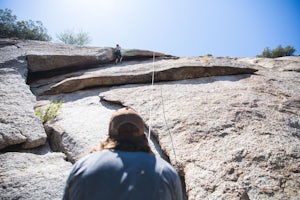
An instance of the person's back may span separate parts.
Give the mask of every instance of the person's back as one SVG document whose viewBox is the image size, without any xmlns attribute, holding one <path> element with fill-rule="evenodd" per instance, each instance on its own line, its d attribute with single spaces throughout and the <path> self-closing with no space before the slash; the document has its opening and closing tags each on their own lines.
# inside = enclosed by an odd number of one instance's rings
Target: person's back
<svg viewBox="0 0 300 200">
<path fill-rule="evenodd" d="M 92 154 L 78 161 L 71 173 L 72 178 L 67 181 L 69 190 L 65 192 L 65 196 L 64 199 L 85 199 L 92 200 L 105 199 L 122 200 L 133 199 L 152 200 L 156 199 L 171 200 L 182 199 L 181 185 L 179 178 L 173 168 L 165 161 L 151 154 L 143 152 L 130 152 L 114 150 L 103 150 Z M 81 180 L 77 182 L 75 179 Z"/>
<path fill-rule="evenodd" d="M 123 108 L 114 113 L 110 121 L 108 138 L 91 154 L 81 159 L 75 163 L 66 183 L 63 200 L 70 200 L 82 199 L 91 200 L 95 199 L 120 200 L 178 200 L 182 199 L 182 191 L 180 179 L 177 173 L 172 166 L 161 158 L 155 156 L 152 152 L 147 139 L 144 133 L 144 123 L 142 119 L 136 112 L 129 108 Z"/>
</svg>

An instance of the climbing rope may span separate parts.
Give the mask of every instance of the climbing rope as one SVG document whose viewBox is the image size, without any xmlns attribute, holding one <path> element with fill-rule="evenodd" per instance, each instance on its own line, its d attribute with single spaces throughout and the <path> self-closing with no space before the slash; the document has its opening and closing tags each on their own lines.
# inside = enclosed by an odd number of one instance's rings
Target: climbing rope
<svg viewBox="0 0 300 200">
<path fill-rule="evenodd" d="M 169 126 L 166 119 L 165 113 L 164 102 L 162 92 L 162 85 L 161 87 L 161 96 L 162 102 L 163 114 L 166 127 L 167 127 L 168 133 L 170 137 L 172 147 L 175 161 L 176 166 L 177 164 L 177 160 L 175 150 L 173 139 L 171 134 Z"/>
<path fill-rule="evenodd" d="M 151 90 L 150 99 L 149 117 L 149 130 L 147 138 L 148 136 L 148 141 L 150 141 L 151 133 L 152 115 L 153 99 L 154 87 L 155 63 L 155 54 L 153 51 L 153 57 L 152 74 Z M 161 97 L 164 120 L 170 139 L 173 152 L 175 161 L 175 165 L 177 165 L 177 158 L 176 156 L 174 144 L 171 132 L 170 131 L 169 125 L 168 125 L 165 113 L 165 108 L 164 104 L 163 93 L 162 87 L 161 85 L 160 95 Z"/>
<path fill-rule="evenodd" d="M 147 139 L 148 137 L 148 141 L 150 141 L 151 131 L 152 118 L 152 114 L 153 98 L 154 84 L 154 80 L 155 66 L 154 61 L 155 63 L 155 54 L 153 51 L 153 58 L 152 73 L 152 80 L 151 87 L 150 100 L 149 115 L 149 129 Z"/>
</svg>

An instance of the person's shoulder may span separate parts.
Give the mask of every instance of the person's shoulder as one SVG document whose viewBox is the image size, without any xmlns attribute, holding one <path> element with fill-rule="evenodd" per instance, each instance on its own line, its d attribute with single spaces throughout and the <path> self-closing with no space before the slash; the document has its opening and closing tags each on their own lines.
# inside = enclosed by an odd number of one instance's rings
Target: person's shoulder
<svg viewBox="0 0 300 200">
<path fill-rule="evenodd" d="M 163 159 L 157 156 L 156 155 L 156 159 L 158 168 L 160 168 L 162 173 L 169 174 L 171 174 L 178 175 L 175 169 L 170 163 Z"/>
<path fill-rule="evenodd" d="M 164 167 L 168 167 L 167 168 L 171 167 L 172 168 L 171 164 L 162 158 L 158 156 L 155 156 L 156 159 L 158 164 Z"/>
<path fill-rule="evenodd" d="M 111 156 L 115 154 L 114 151 L 106 149 L 98 151 L 97 151 L 93 153 L 92 153 L 86 157 L 86 159 L 95 158 L 97 158 L 107 156 Z"/>
<path fill-rule="evenodd" d="M 102 151 L 97 151 L 89 154 L 79 159 L 75 164 L 80 165 L 89 161 L 90 160 L 95 160 L 100 158 L 101 157 L 106 156 L 110 154 L 112 154 L 112 152 L 108 150 L 100 150 Z"/>
</svg>

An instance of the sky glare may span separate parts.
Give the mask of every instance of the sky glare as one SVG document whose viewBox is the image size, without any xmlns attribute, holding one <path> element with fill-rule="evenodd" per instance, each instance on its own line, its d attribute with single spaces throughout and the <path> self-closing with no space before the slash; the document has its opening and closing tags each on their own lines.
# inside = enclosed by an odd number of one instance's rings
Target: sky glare
<svg viewBox="0 0 300 200">
<path fill-rule="evenodd" d="M 209 54 L 216 56 L 247 57 L 254 57 L 266 47 L 273 49 L 280 45 L 285 46 L 290 45 L 296 48 L 295 54 L 300 54 L 300 1 L 295 0 L 170 0 L 45 0 L 0 0 L 0 9 L 10 8 L 18 20 L 27 20 L 42 21 L 53 41 L 58 42 L 56 35 L 68 30 L 88 32 L 92 40 L 89 46 L 113 47 L 118 43 L 123 48 L 133 48 L 151 50 L 178 56 L 199 56 Z"/>
</svg>

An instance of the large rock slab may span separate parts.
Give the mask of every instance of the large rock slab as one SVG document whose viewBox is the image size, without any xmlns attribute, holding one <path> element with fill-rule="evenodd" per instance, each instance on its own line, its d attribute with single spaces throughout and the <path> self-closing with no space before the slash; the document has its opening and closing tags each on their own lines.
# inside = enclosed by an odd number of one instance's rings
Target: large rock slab
<svg viewBox="0 0 300 200">
<path fill-rule="evenodd" d="M 61 153 L 48 153 L 43 155 L 39 155 L 28 153 L 9 152 L 7 153 L 0 154 L 0 199 L 58 199 L 62 199 L 64 189 L 64 185 L 72 166 L 71 163 L 64 160 L 65 156 Z"/>
<path fill-rule="evenodd" d="M 153 58 L 153 55 L 156 58 L 165 58 L 172 57 L 174 56 L 164 54 L 159 52 L 155 52 L 147 50 L 133 49 L 122 49 L 121 52 L 122 52 L 123 60 L 131 60 L 146 59 Z"/>
<path fill-rule="evenodd" d="M 37 109 L 47 105 L 47 100 L 50 99 L 53 101 L 63 101 L 63 103 L 56 119 L 50 122 L 45 124 L 45 126 L 48 136 L 48 140 L 52 150 L 65 153 L 69 161 L 74 162 L 86 155 L 95 147 L 99 146 L 100 142 L 105 140 L 107 138 L 108 130 L 109 120 L 113 112 L 121 107 L 120 105 L 112 105 L 99 102 L 98 94 L 108 90 L 106 89 L 95 89 L 91 90 L 81 91 L 70 94 L 64 94 L 52 96 L 43 96 L 39 97 L 38 105 Z M 162 157 L 164 157 L 154 137 L 150 142 L 152 147 L 153 152 Z M 42 99 L 47 99 L 46 101 Z"/>
<path fill-rule="evenodd" d="M 32 148 L 44 144 L 46 140 L 46 134 L 40 120 L 35 116 L 33 107 L 36 101 L 34 96 L 31 92 L 29 87 L 26 83 L 27 73 L 27 64 L 25 58 L 25 52 L 16 46 L 17 41 L 13 40 L 2 40 L 0 51 L 1 54 L 0 59 L 0 149 L 2 149 L 14 145 L 20 145 L 24 148 Z"/>
<path fill-rule="evenodd" d="M 60 73 L 69 71 L 75 71 L 79 69 L 85 69 L 97 66 L 97 65 L 106 64 L 115 60 L 114 49 L 111 47 L 92 47 L 71 45 L 58 43 L 54 43 L 39 41 L 26 40 L 10 39 L 0 38 L 0 48 L 6 47 L 4 48 L 10 47 L 15 48 L 9 53 L 6 49 L 0 57 L 5 57 L 5 55 L 11 55 L 15 57 L 17 52 L 22 52 L 22 56 L 27 56 L 28 63 L 30 72 L 44 75 L 49 77 L 49 72 L 57 71 Z M 153 53 L 157 57 L 171 57 L 170 55 L 166 55 L 162 53 L 145 50 L 135 49 L 122 49 L 123 56 L 124 60 L 133 60 L 148 59 L 153 57 Z"/>
<path fill-rule="evenodd" d="M 66 70 L 67 68 L 78 67 L 82 66 L 85 67 L 99 64 L 103 63 L 107 63 L 113 60 L 114 56 L 112 48 L 100 48 L 76 47 L 79 48 L 74 50 L 75 46 L 71 46 L 72 48 L 71 50 L 67 50 L 62 53 L 56 52 L 52 54 L 46 52 L 42 52 L 41 55 L 37 54 L 28 54 L 27 57 L 30 72 L 34 72 L 49 71 L 53 70 L 62 69 Z M 75 52 L 79 50 L 79 49 L 83 52 Z M 93 49 L 95 51 L 90 51 Z"/>
<path fill-rule="evenodd" d="M 49 75 L 49 71 L 57 71 L 60 73 L 68 71 L 75 71 L 79 69 L 85 69 L 97 66 L 97 65 L 106 64 L 115 60 L 114 48 L 110 47 L 91 47 L 71 45 L 50 43 L 49 42 L 33 41 L 26 41 L 17 45 L 26 51 L 29 68 L 30 72 L 34 73 L 41 72 L 45 72 L 39 74 L 45 75 Z M 171 57 L 162 53 L 144 50 L 134 49 L 124 49 L 122 51 L 124 60 L 148 59 L 152 57 L 154 52 L 157 57 Z"/>
<path fill-rule="evenodd" d="M 79 92 L 67 95 L 59 95 L 45 98 L 55 101 L 60 100 L 64 101 L 59 111 L 58 116 L 55 120 L 46 124 L 46 128 L 51 148 L 55 151 L 64 152 L 69 160 L 73 162 L 86 155 L 95 147 L 99 145 L 101 141 L 105 139 L 107 135 L 107 130 L 110 117 L 113 111 L 117 109 L 117 106 L 105 107 L 100 104 L 97 93 L 104 91 L 103 90 L 97 90 Z M 41 97 L 39 99 L 41 100 L 45 97 Z"/>
<path fill-rule="evenodd" d="M 246 63 L 248 63 L 261 66 L 265 68 L 270 69 L 281 71 L 289 71 L 300 72 L 300 56 L 286 56 L 288 57 L 270 58 L 240 58 L 237 60 Z"/>
<path fill-rule="evenodd" d="M 124 87 L 115 87 L 108 91 L 100 94 L 101 99 L 106 102 L 111 102 L 133 107 L 145 118 L 148 125 L 152 127 L 153 132 L 158 138 L 163 149 L 168 155 L 172 163 L 184 171 L 186 189 L 189 199 L 298 199 L 300 195 L 299 191 L 300 183 L 300 122 L 299 118 L 300 78 L 298 73 L 283 72 L 275 73 L 276 72 L 263 75 L 247 75 L 216 77 L 204 78 L 164 83 L 156 83 L 153 88 L 149 85 L 128 85 Z M 169 131 L 172 136 L 176 155 L 173 151 Z M 149 108 L 151 108 L 151 121 L 149 117 Z"/>
<path fill-rule="evenodd" d="M 249 64 L 247 65 L 231 61 L 225 58 L 218 58 L 212 59 L 209 63 L 202 60 L 202 58 L 196 57 L 198 58 L 186 58 L 166 60 L 160 60 L 154 63 L 150 62 L 131 62 L 121 65 L 115 66 L 111 65 L 105 68 L 100 68 L 68 74 L 54 78 L 41 80 L 31 84 L 32 89 L 36 95 L 46 95 L 73 92 L 85 88 L 118 85 L 138 83 L 150 83 L 151 81 L 153 71 L 154 71 L 155 81 L 163 81 L 182 80 L 203 77 L 242 74 L 251 74 L 258 70 L 254 66 Z"/>
<path fill-rule="evenodd" d="M 18 39 L 14 39 L 4 38 L 0 38 L 0 48 L 8 46 L 15 45 L 18 43 Z"/>
<path fill-rule="evenodd" d="M 24 79 L 25 81 L 27 78 L 27 72 L 28 74 L 27 64 L 25 60 L 25 55 L 26 55 L 25 51 L 20 48 L 17 46 L 18 42 L 18 40 L 4 39 L 0 39 L 0 68 L 10 68 L 14 69 L 20 73 Z"/>
<path fill-rule="evenodd" d="M 21 76 L 16 70 L 9 68 L 2 68 L 0 71 L 0 116 L 0 149 L 13 145 L 20 145 L 24 148 L 31 148 L 39 146 L 46 142 L 46 134 L 44 130 L 43 126 L 40 120 L 35 116 L 33 107 L 35 103 L 35 99 L 34 95 L 30 91 L 29 87 Z"/>
</svg>

